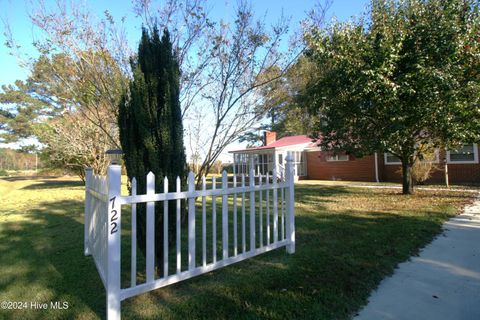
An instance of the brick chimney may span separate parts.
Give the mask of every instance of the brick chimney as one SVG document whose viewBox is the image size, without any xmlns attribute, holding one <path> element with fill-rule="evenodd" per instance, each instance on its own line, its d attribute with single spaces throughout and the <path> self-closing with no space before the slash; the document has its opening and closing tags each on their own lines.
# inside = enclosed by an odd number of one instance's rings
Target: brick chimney
<svg viewBox="0 0 480 320">
<path fill-rule="evenodd" d="M 264 145 L 268 145 L 276 141 L 276 132 L 265 131 L 264 134 Z"/>
</svg>

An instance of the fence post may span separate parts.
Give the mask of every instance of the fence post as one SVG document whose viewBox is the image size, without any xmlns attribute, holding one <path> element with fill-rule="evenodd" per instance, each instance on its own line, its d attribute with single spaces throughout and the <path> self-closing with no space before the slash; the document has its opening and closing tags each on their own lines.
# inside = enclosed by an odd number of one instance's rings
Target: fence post
<svg viewBox="0 0 480 320">
<path fill-rule="evenodd" d="M 293 157 L 291 152 L 288 152 L 286 160 L 286 181 L 287 185 L 286 204 L 287 215 L 286 232 L 287 245 L 286 247 L 287 253 L 292 254 L 295 252 L 295 228 L 294 205 L 294 176 Z"/>
<path fill-rule="evenodd" d="M 91 184 L 93 173 L 93 168 L 85 168 L 85 197 L 84 220 L 84 252 L 85 256 L 91 255 L 89 245 L 90 227 L 91 211 L 90 213 L 91 207 L 91 195 L 89 191 Z"/>
<path fill-rule="evenodd" d="M 121 215 L 121 207 L 117 198 L 121 193 L 121 165 L 109 165 L 107 173 L 108 206 L 107 253 L 107 319 L 110 320 L 115 320 L 120 319 L 120 308 L 121 304 L 120 297 L 120 239 Z"/>
</svg>

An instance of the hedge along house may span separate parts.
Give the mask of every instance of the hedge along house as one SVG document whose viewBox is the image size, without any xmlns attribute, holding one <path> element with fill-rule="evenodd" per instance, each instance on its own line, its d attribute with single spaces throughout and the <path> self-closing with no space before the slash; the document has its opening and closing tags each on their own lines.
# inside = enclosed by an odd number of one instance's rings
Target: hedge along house
<svg viewBox="0 0 480 320">
<path fill-rule="evenodd" d="M 271 173 L 275 167 L 280 177 L 284 169 L 284 160 L 287 151 L 293 151 L 295 155 L 295 179 L 304 179 L 335 180 L 377 182 L 401 182 L 401 164 L 398 158 L 387 153 L 378 153 L 360 158 L 345 154 L 335 154 L 331 152 L 323 151 L 307 136 L 291 136 L 276 140 L 275 132 L 265 132 L 265 146 L 232 151 L 234 158 L 234 174 L 248 173 L 250 166 L 254 166 L 255 175 Z M 474 143 L 464 145 L 458 150 L 452 150 L 448 151 L 438 150 L 432 163 L 434 168 L 431 177 L 427 182 L 441 183 L 445 182 L 445 163 L 448 165 L 449 183 L 480 183 L 479 145 Z"/>
</svg>

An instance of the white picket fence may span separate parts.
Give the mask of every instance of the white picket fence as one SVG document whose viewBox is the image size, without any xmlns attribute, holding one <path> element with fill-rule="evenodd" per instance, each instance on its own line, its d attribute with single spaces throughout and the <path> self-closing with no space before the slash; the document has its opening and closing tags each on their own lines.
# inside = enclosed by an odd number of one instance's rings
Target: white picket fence
<svg viewBox="0 0 480 320">
<path fill-rule="evenodd" d="M 186 191 L 181 191 L 179 178 L 177 178 L 175 191 L 168 192 L 168 179 L 164 179 L 164 193 L 155 193 L 155 176 L 151 172 L 146 176 L 147 194 L 138 195 L 136 191 L 136 180 L 131 181 L 133 195 L 121 195 L 121 167 L 117 165 L 110 165 L 106 177 L 94 175 L 91 169 L 86 169 L 85 232 L 85 255 L 92 255 L 107 293 L 107 320 L 120 319 L 120 308 L 122 300 L 184 280 L 246 259 L 285 246 L 288 253 L 295 253 L 294 192 L 293 159 L 288 154 L 285 181 L 278 181 L 276 171 L 271 176 L 255 177 L 251 169 L 247 186 L 245 176 L 233 177 L 233 183 L 229 184 L 226 172 L 222 175 L 221 188 L 217 189 L 217 182 L 213 177 L 211 188 L 207 189 L 207 184 L 204 177 L 201 190 L 195 190 L 194 174 L 189 172 Z M 127 214 L 131 214 L 131 256 L 130 287 L 121 288 L 121 226 L 123 205 L 131 205 Z M 137 272 L 137 203 L 146 203 L 146 245 L 145 270 Z M 164 238 L 163 276 L 156 278 L 155 267 L 155 214 L 164 214 L 163 224 Z M 188 266 L 182 266 L 181 228 L 181 199 L 186 199 L 188 210 L 188 223 L 186 227 L 188 250 Z M 175 246 L 168 247 L 168 205 L 176 204 L 176 231 Z M 221 260 L 217 254 L 217 197 L 221 197 Z M 169 249 L 176 251 L 176 271 L 169 273 Z M 211 197 L 211 225 L 207 226 L 207 197 Z M 197 262 L 196 247 L 197 236 L 201 238 L 201 261 Z M 163 202 L 163 213 L 155 213 L 155 202 Z M 197 219 L 201 219 L 201 235 L 195 228 Z M 144 275 L 144 283 L 137 283 L 139 273 Z M 207 238 L 211 239 L 211 246 L 207 251 Z M 196 212 L 196 204 L 202 208 Z M 229 234 L 229 229 L 233 231 L 233 236 Z M 250 244 L 247 249 L 248 234 Z M 229 204 L 229 199 L 233 200 L 233 204 Z M 249 200 L 249 209 L 245 204 Z M 247 211 L 249 219 L 247 223 Z"/>
</svg>

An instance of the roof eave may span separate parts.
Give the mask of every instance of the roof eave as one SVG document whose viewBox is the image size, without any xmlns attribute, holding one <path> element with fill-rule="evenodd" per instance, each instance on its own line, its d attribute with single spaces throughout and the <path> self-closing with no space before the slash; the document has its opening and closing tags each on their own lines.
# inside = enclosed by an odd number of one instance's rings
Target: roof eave
<svg viewBox="0 0 480 320">
<path fill-rule="evenodd" d="M 248 149 L 236 150 L 228 151 L 228 153 L 253 153 L 257 151 L 268 150 L 273 150 L 277 148 L 273 147 L 261 147 L 263 148 L 255 149 L 257 148 Z"/>
</svg>

